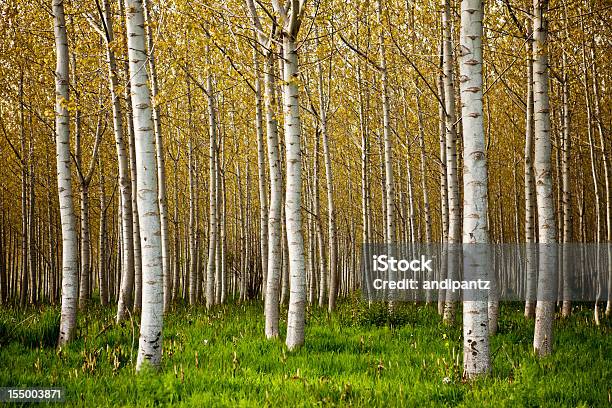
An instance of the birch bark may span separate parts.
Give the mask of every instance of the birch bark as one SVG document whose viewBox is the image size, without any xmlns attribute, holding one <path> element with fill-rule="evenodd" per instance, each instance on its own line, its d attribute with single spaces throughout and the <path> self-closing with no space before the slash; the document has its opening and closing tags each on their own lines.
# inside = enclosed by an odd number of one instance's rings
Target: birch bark
<svg viewBox="0 0 612 408">
<path fill-rule="evenodd" d="M 488 194 L 488 174 L 483 119 L 482 37 L 483 33 L 483 0 L 463 0 L 461 4 L 461 24 L 459 57 L 460 67 L 460 84 L 462 108 L 464 154 L 464 167 L 463 178 L 464 192 L 463 215 L 463 242 L 469 246 L 464 249 L 464 272 L 472 279 L 486 279 L 491 266 L 489 257 Z M 488 304 L 486 291 L 480 291 L 463 302 L 463 378 L 471 378 L 488 373 L 490 369 Z"/>
<path fill-rule="evenodd" d="M 60 325 L 58 344 L 60 347 L 71 341 L 74 337 L 76 326 L 76 322 L 78 287 L 78 237 L 76 227 L 76 218 L 74 212 L 71 176 L 70 132 L 68 104 L 69 100 L 69 66 L 68 43 L 64 10 L 64 2 L 60 0 L 52 0 L 56 60 L 55 83 L 56 98 L 55 115 L 57 172 L 62 238 L 62 295 Z"/>
<path fill-rule="evenodd" d="M 140 329 L 139 348 L 136 370 L 139 371 L 148 365 L 157 369 L 161 363 L 162 349 L 163 306 L 163 287 L 161 241 L 161 226 L 158 201 L 158 181 L 156 165 L 156 152 L 155 137 L 147 66 L 146 39 L 144 29 L 145 25 L 142 0 L 125 0 L 129 66 L 135 138 L 135 155 L 137 171 L 137 200 L 139 211 L 140 232 L 142 256 L 142 312 Z"/>
<path fill-rule="evenodd" d="M 539 256 L 538 299 L 536 303 L 535 319 L 534 350 L 539 356 L 545 356 L 552 353 L 552 335 L 555 306 L 555 301 L 545 296 L 552 288 L 556 287 L 556 274 L 558 261 L 556 244 L 557 240 L 557 232 L 553 194 L 551 162 L 550 109 L 549 103 L 547 34 L 548 28 L 547 16 L 548 8 L 548 0 L 534 0 L 533 4 L 534 12 L 534 41 L 533 45 L 534 63 L 534 116 L 535 160 L 534 164 L 540 250 Z"/>
</svg>

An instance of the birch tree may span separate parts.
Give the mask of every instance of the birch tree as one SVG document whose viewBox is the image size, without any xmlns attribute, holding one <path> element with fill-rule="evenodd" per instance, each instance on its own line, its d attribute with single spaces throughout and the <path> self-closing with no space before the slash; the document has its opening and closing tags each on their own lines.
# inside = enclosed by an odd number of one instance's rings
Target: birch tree
<svg viewBox="0 0 612 408">
<path fill-rule="evenodd" d="M 334 200 L 334 190 L 333 177 L 329 144 L 329 135 L 327 123 L 327 113 L 329 101 L 324 90 L 322 60 L 317 65 L 319 103 L 319 116 L 325 169 L 327 198 L 328 220 L 329 252 L 329 280 L 328 309 L 330 313 L 335 309 L 336 297 L 338 289 L 338 273 L 337 266 L 338 250 L 336 226 L 336 214 Z M 316 45 L 318 49 L 319 42 L 317 36 Z"/>
<path fill-rule="evenodd" d="M 458 268 L 460 256 L 457 246 L 461 241 L 461 211 L 459 189 L 459 183 L 457 167 L 457 144 L 455 92 L 453 61 L 454 57 L 451 30 L 451 15 L 450 0 L 443 0 L 442 22 L 443 32 L 443 75 L 445 111 L 445 135 L 447 184 L 448 194 L 449 223 L 448 242 L 449 246 L 448 279 L 455 279 L 458 275 Z M 453 324 L 455 320 L 456 306 L 456 294 L 452 291 L 447 291 L 443 318 L 446 323 Z"/>
<path fill-rule="evenodd" d="M 191 86 L 190 78 L 186 78 L 188 110 L 188 169 L 189 191 L 189 213 L 188 236 L 189 262 L 188 274 L 185 275 L 189 282 L 186 286 L 189 296 L 189 304 L 194 305 L 198 301 L 200 285 L 199 282 L 198 267 L 197 226 L 197 220 L 196 209 L 197 201 L 196 196 L 195 155 L 193 143 L 192 124 L 192 107 Z"/>
<path fill-rule="evenodd" d="M 281 29 L 280 34 L 283 47 L 283 107 L 285 136 L 286 178 L 285 205 L 286 228 L 289 258 L 290 290 L 286 344 L 290 351 L 299 347 L 304 343 L 306 291 L 304 244 L 302 232 L 301 200 L 302 190 L 301 127 L 298 94 L 299 68 L 298 61 L 297 38 L 306 8 L 306 0 L 290 0 L 286 6 L 281 5 L 278 0 L 273 0 L 274 11 L 280 18 L 279 24 Z"/>
<path fill-rule="evenodd" d="M 132 230 L 134 270 L 133 283 L 133 310 L 136 311 L 140 310 L 142 302 L 142 253 L 140 231 L 140 222 L 137 195 L 137 170 L 135 140 L 135 131 L 133 101 L 131 97 L 131 89 L 133 82 L 130 78 L 129 55 L 124 60 L 123 67 L 123 71 L 125 79 L 124 94 L 126 109 L 127 150 L 131 184 L 131 198 L 132 220 L 133 226 Z M 127 3 L 124 3 L 125 0 L 118 0 L 119 8 L 119 13 L 124 24 L 121 25 L 123 32 L 128 32 L 124 19 L 127 19 Z M 124 44 L 129 53 L 129 43 L 124 39 Z"/>
<path fill-rule="evenodd" d="M 526 299 L 524 312 L 525 318 L 533 318 L 535 313 L 536 280 L 537 274 L 537 259 L 535 255 L 535 233 L 534 222 L 537 216 L 536 214 L 535 192 L 533 166 L 534 129 L 533 114 L 534 105 L 533 84 L 533 55 L 532 50 L 533 46 L 532 33 L 528 22 L 526 35 L 527 65 L 527 93 L 525 127 L 524 168 L 525 212 L 525 213 L 526 271 Z"/>
<path fill-rule="evenodd" d="M 539 257 L 538 298 L 536 305 L 535 317 L 534 350 L 540 356 L 545 356 L 552 353 L 552 334 L 555 306 L 555 302 L 547 296 L 551 287 L 556 287 L 556 280 L 551 281 L 557 270 L 557 248 L 550 244 L 557 244 L 557 231 L 553 196 L 551 162 L 550 114 L 548 80 L 548 53 L 547 49 L 548 23 L 547 19 L 548 7 L 548 0 L 533 0 L 534 19 L 533 23 L 534 41 L 533 45 L 534 103 L 535 160 L 534 164 L 540 250 Z"/>
<path fill-rule="evenodd" d="M 257 32 L 257 39 L 264 55 L 263 75 L 266 134 L 267 155 L 270 178 L 270 196 L 267 220 L 267 251 L 266 289 L 264 306 L 265 322 L 265 334 L 267 338 L 278 337 L 279 309 L 279 290 L 282 258 L 281 243 L 282 178 L 278 134 L 278 126 L 275 114 L 276 110 L 274 59 L 276 26 L 273 22 L 269 35 L 265 34 L 254 4 L 253 0 L 246 0 L 247 5 L 253 26 Z"/>
<path fill-rule="evenodd" d="M 593 107 L 599 136 L 600 148 L 602 156 L 604 175 L 604 191 L 606 208 L 605 213 L 606 220 L 605 225 L 607 233 L 606 238 L 607 243 L 606 247 L 607 263 L 608 268 L 607 273 L 607 279 L 608 283 L 607 292 L 607 300 L 605 312 L 606 317 L 612 315 L 612 167 L 609 148 L 609 130 L 605 128 L 602 122 L 600 103 L 600 91 L 599 78 L 597 66 L 598 66 L 595 51 L 595 38 L 591 38 L 591 58 L 592 62 L 591 66 L 593 79 Z"/>
<path fill-rule="evenodd" d="M 146 45 L 145 26 L 142 0 L 126 0 L 126 20 L 130 79 L 132 91 L 131 95 L 133 108 L 137 173 L 137 197 L 139 212 L 143 275 L 142 302 L 142 313 L 140 329 L 139 349 L 136 368 L 139 372 L 146 364 L 156 368 L 161 364 L 163 313 L 163 289 L 162 274 L 161 229 L 158 200 L 158 180 L 157 176 L 155 138 L 148 78 Z"/>
<path fill-rule="evenodd" d="M 78 274 L 79 270 L 78 257 L 78 238 L 73 203 L 72 188 L 70 142 L 70 116 L 68 108 L 69 100 L 69 56 L 64 4 L 63 0 L 52 0 L 52 7 L 56 57 L 55 86 L 56 99 L 55 108 L 55 134 L 59 199 L 62 236 L 62 295 L 60 324 L 58 344 L 62 346 L 71 341 L 75 336 L 78 293 Z"/>
<path fill-rule="evenodd" d="M 260 64 L 258 54 L 258 48 L 253 48 L 253 58 L 255 74 L 255 97 L 256 101 L 255 124 L 257 139 L 258 175 L 258 186 L 260 209 L 259 218 L 260 216 L 260 229 L 259 233 L 263 289 L 263 293 L 265 298 L 267 281 L 268 247 L 268 197 L 267 199 L 268 190 L 266 174 L 265 146 L 264 141 L 263 116 L 263 102 L 262 83 L 260 71 Z"/>
<path fill-rule="evenodd" d="M 98 283 L 101 306 L 107 306 L 109 302 L 108 278 L 109 266 L 109 256 L 107 255 L 109 247 L 108 230 L 108 205 L 106 199 L 105 181 L 103 161 L 103 157 L 100 153 L 98 156 L 99 182 L 99 192 L 100 214 L 98 244 Z"/>
<path fill-rule="evenodd" d="M 147 46 L 149 55 L 148 59 L 150 74 L 151 97 L 153 105 L 152 112 L 152 117 L 154 125 L 158 187 L 158 199 L 161 227 L 161 248 L 163 279 L 164 298 L 163 303 L 165 312 L 169 309 L 171 300 L 170 293 L 170 273 L 168 245 L 169 247 L 168 214 L 166 192 L 166 174 L 161 122 L 161 112 L 158 99 L 159 92 L 159 88 L 153 37 L 153 27 L 150 14 L 150 2 L 143 0 L 143 9 L 146 26 Z"/>
<path fill-rule="evenodd" d="M 217 148 L 217 135 L 215 109 L 215 100 L 214 96 L 212 72 L 209 70 L 207 78 L 208 116 L 209 120 L 209 237 L 208 260 L 206 271 L 206 307 L 209 308 L 215 303 L 215 266 L 218 224 L 217 219 L 218 215 L 217 206 L 217 171 L 218 167 Z M 209 54 L 208 46 L 207 48 L 207 54 Z"/>
<path fill-rule="evenodd" d="M 568 244 L 572 242 L 573 228 L 570 176 L 569 172 L 571 143 L 570 130 L 570 114 L 569 109 L 570 87 L 569 81 L 567 56 L 565 51 L 563 51 L 562 60 L 563 77 L 562 88 L 562 126 L 563 126 L 561 142 L 562 152 L 562 204 L 563 220 L 562 242 L 563 244 L 561 253 L 562 259 L 562 281 L 563 285 L 562 300 L 562 316 L 567 317 L 571 314 L 572 278 L 571 262 L 570 257 L 571 256 Z M 565 11 L 564 15 L 567 21 L 567 14 Z"/>
<path fill-rule="evenodd" d="M 463 137 L 464 143 L 464 164 L 463 242 L 468 244 L 464 260 L 464 271 L 470 274 L 471 279 L 486 279 L 490 265 L 487 245 L 489 244 L 488 207 L 488 173 L 483 121 L 482 41 L 483 31 L 483 0 L 462 0 L 461 5 L 461 26 L 459 50 L 460 76 L 460 86 L 462 102 Z M 488 306 L 487 296 L 485 292 L 472 295 L 474 298 L 463 302 L 463 377 L 469 378 L 488 373 L 490 368 Z"/>
<path fill-rule="evenodd" d="M 380 26 L 379 39 L 379 53 L 382 89 L 383 131 L 384 155 L 384 192 L 385 190 L 384 204 L 386 216 L 385 218 L 386 234 L 385 238 L 388 244 L 393 244 L 396 240 L 396 227 L 394 197 L 395 193 L 393 175 L 393 164 L 392 151 L 393 145 L 391 137 L 390 110 L 390 106 L 388 86 L 388 77 L 383 29 L 382 0 L 377 0 L 376 4 L 378 20 Z"/>
</svg>

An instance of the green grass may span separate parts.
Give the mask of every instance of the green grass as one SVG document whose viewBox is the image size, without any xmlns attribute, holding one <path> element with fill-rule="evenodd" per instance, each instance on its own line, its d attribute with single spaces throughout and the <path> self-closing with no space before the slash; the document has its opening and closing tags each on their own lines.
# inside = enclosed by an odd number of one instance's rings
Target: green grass
<svg viewBox="0 0 612 408">
<path fill-rule="evenodd" d="M 0 386 L 61 386 L 67 389 L 66 405 L 93 407 L 116 406 L 306 406 L 329 405 L 378 406 L 477 406 L 514 407 L 518 406 L 583 407 L 609 406 L 612 389 L 612 326 L 608 320 L 599 327 L 593 326 L 591 310 L 577 306 L 572 317 L 555 323 L 554 355 L 538 360 L 531 351 L 533 323 L 523 319 L 520 305 L 503 305 L 499 333 L 492 338 L 493 371 L 490 377 L 466 384 L 461 382 L 461 326 L 445 328 L 433 307 L 400 305 L 392 319 L 381 304 L 370 307 L 354 299 L 341 302 L 338 313 L 331 316 L 315 308 L 307 314 L 306 346 L 295 352 L 289 353 L 281 340 L 264 340 L 261 303 L 223 306 L 207 313 L 203 308 L 180 308 L 167 316 L 165 321 L 163 366 L 161 372 L 136 375 L 134 370 L 138 341 L 137 321 L 112 325 L 114 309 L 91 308 L 80 314 L 78 339 L 60 352 L 54 347 L 60 310 L 52 308 L 22 311 L 0 309 Z M 286 326 L 282 321 L 282 340 Z"/>
</svg>

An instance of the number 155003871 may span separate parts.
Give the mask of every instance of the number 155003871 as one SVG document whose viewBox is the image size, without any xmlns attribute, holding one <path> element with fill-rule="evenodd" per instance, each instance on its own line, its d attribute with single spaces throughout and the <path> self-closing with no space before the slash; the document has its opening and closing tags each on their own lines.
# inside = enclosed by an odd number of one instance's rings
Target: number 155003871
<svg viewBox="0 0 612 408">
<path fill-rule="evenodd" d="M 0 402 L 64 402 L 65 396 L 65 389 L 56 387 L 52 388 L 44 387 L 31 387 L 27 388 L 13 387 L 0 387 Z"/>
</svg>

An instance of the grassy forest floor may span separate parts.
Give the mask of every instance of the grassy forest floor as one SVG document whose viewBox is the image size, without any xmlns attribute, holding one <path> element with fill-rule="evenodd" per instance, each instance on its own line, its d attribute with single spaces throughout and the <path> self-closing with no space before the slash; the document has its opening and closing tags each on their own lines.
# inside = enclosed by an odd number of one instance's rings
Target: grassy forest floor
<svg viewBox="0 0 612 408">
<path fill-rule="evenodd" d="M 562 406 L 581 407 L 610 406 L 612 388 L 612 321 L 604 320 L 599 328 L 594 325 L 591 310 L 576 305 L 572 318 L 555 322 L 554 355 L 537 360 L 532 353 L 533 322 L 524 320 L 520 304 L 507 304 L 502 307 L 498 334 L 491 339 L 493 370 L 491 377 L 468 384 L 461 383 L 461 325 L 446 329 L 433 307 L 400 305 L 391 320 L 382 304 L 370 307 L 353 298 L 340 303 L 339 312 L 331 317 L 317 308 L 308 312 L 305 348 L 289 354 L 281 340 L 267 341 L 263 337 L 262 303 L 223 306 L 208 312 L 203 308 L 180 308 L 167 316 L 165 321 L 163 362 L 161 374 L 146 373 L 136 376 L 134 369 L 138 344 L 138 328 L 136 320 L 113 326 L 114 309 L 94 307 L 80 314 L 78 339 L 65 349 L 57 351 L 54 346 L 58 335 L 59 309 L 50 307 L 24 311 L 0 309 L 0 386 L 61 386 L 67 388 L 66 405 L 93 407 L 116 406 L 302 406 L 325 405 L 382 406 Z M 281 330 L 282 340 L 286 324 L 283 320 Z"/>
</svg>

